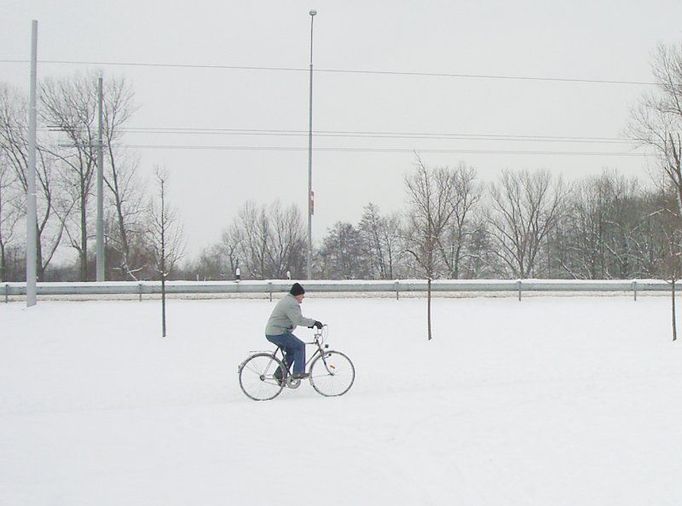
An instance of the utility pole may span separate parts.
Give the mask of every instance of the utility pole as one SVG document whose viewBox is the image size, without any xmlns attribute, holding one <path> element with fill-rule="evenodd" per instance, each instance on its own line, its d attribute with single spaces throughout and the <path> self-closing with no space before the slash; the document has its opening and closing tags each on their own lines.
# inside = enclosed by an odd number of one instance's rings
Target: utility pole
<svg viewBox="0 0 682 506">
<path fill-rule="evenodd" d="M 37 215 L 36 192 L 36 141 L 37 119 L 37 50 L 38 20 L 32 20 L 31 64 L 30 75 L 29 120 L 28 159 L 27 189 L 26 250 L 26 302 L 27 308 L 36 305 L 37 301 L 36 276 L 37 246 Z"/>
<path fill-rule="evenodd" d="M 98 142 L 97 147 L 98 151 L 97 156 L 97 203 L 96 248 L 96 282 L 105 281 L 105 259 L 104 236 L 103 185 L 103 78 L 101 74 L 98 79 Z"/>
<path fill-rule="evenodd" d="M 314 210 L 314 194 L 312 188 L 312 109 L 313 87 L 313 25 L 314 17 L 318 12 L 310 9 L 309 13 L 311 21 L 310 30 L 310 66 L 309 105 L 309 137 L 308 160 L 308 234 L 307 257 L 307 279 L 312 279 L 312 217 Z"/>
</svg>

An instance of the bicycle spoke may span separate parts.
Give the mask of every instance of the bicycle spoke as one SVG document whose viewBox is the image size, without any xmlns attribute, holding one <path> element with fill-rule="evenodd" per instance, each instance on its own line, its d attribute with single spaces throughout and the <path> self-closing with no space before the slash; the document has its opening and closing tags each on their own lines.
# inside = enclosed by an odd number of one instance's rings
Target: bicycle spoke
<svg viewBox="0 0 682 506">
<path fill-rule="evenodd" d="M 277 368 L 282 366 L 281 362 L 270 354 L 264 353 L 253 355 L 242 365 L 239 376 L 240 386 L 245 394 L 249 397 L 255 400 L 268 400 L 277 396 L 281 391 L 283 387 L 274 376 L 274 372 Z"/>
<path fill-rule="evenodd" d="M 262 374 L 261 373 L 260 371 L 255 368 L 255 364 L 246 364 L 249 366 L 245 368 L 253 372 L 258 375 Z"/>
<path fill-rule="evenodd" d="M 342 395 L 348 391 L 352 385 L 354 381 L 355 374 L 353 365 L 349 358 L 340 352 L 330 351 L 319 357 L 311 364 L 311 382 L 314 388 L 321 394 L 327 396 L 337 396 Z"/>
</svg>

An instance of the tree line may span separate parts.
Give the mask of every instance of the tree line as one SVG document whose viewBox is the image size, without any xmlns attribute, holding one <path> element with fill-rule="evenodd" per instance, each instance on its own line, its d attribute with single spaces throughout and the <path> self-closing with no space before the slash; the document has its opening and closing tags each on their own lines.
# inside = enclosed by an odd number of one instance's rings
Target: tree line
<svg viewBox="0 0 682 506">
<path fill-rule="evenodd" d="M 682 270 L 680 265 L 682 233 L 682 44 L 668 46 L 661 43 L 650 64 L 656 87 L 643 95 L 634 106 L 624 133 L 639 146 L 648 148 L 658 162 L 659 170 L 646 187 L 637 178 L 627 178 L 612 170 L 570 184 L 548 171 L 505 170 L 494 184 L 482 184 L 474 168 L 461 164 L 457 167 L 428 167 L 418 157 L 414 173 L 405 178 L 406 199 L 402 213 L 382 214 L 377 206 L 369 202 L 358 223 L 339 222 L 329 229 L 314 254 L 313 274 L 317 278 L 343 279 L 446 278 L 524 278 L 619 279 L 656 277 L 676 280 Z M 296 277 L 303 276 L 304 248 L 300 213 L 292 206 L 288 211 L 289 223 L 294 224 L 286 241 L 276 233 L 283 212 L 279 203 L 268 209 L 248 202 L 223 235 L 221 242 L 206 250 L 188 269 L 193 277 L 209 279 L 226 279 L 242 263 L 244 276 L 257 279 L 280 278 L 285 269 Z M 287 252 L 285 265 L 281 264 L 283 250 Z"/>
<path fill-rule="evenodd" d="M 91 73 L 74 75 L 60 79 L 47 79 L 40 83 L 38 113 L 43 128 L 38 130 L 36 163 L 37 237 L 37 277 L 39 281 L 87 281 L 95 278 L 94 238 L 95 234 L 95 190 L 98 144 L 98 115 L 97 76 Z M 161 266 L 174 266 L 182 251 L 182 241 L 179 235 L 179 223 L 164 197 L 167 176 L 162 168 L 157 168 L 151 188 L 138 177 L 138 161 L 132 153 L 116 147 L 125 125 L 135 110 L 132 87 L 123 78 L 116 78 L 105 81 L 103 97 L 103 132 L 105 207 L 106 279 L 114 280 L 157 279 L 168 272 Z M 28 186 L 28 102 L 24 94 L 4 83 L 0 83 L 0 281 L 25 280 L 25 244 L 26 194 Z M 53 266 L 53 260 L 58 248 L 66 246 L 75 251 L 77 259 L 73 265 Z M 169 237 L 170 244 L 160 247 Z"/>
<path fill-rule="evenodd" d="M 374 203 L 368 203 L 358 223 L 337 222 L 317 244 L 313 257 L 313 277 L 332 279 L 456 278 L 561 278 L 584 279 L 637 278 L 676 278 L 680 270 L 682 189 L 682 45 L 660 46 L 652 61 L 652 72 L 657 86 L 636 102 L 625 130 L 628 137 L 654 154 L 660 169 L 647 185 L 612 170 L 570 184 L 548 171 L 506 170 L 492 183 L 484 183 L 474 168 L 464 163 L 454 167 L 429 167 L 417 156 L 414 171 L 404 180 L 405 198 L 401 212 L 383 213 Z M 179 265 L 184 243 L 177 218 L 164 195 L 168 182 L 164 170 L 158 169 L 151 189 L 140 179 L 135 154 L 116 147 L 135 108 L 132 88 L 123 78 L 106 80 L 104 106 L 106 279 L 114 280 L 156 279 L 160 276 L 189 279 L 233 279 L 238 271 L 243 279 L 304 278 L 306 239 L 302 215 L 296 206 L 276 202 L 266 206 L 247 201 L 224 229 L 220 241 L 204 250 L 197 258 Z M 37 165 L 37 271 L 39 280 L 92 280 L 94 276 L 94 179 L 97 156 L 97 76 L 80 74 L 58 79 L 47 79 L 40 84 L 39 118 L 49 128 L 39 131 Z M 0 281 L 23 280 L 25 275 L 24 240 L 28 149 L 27 100 L 20 92 L 0 82 Z M 74 265 L 52 266 L 56 249 L 65 245 L 77 253 Z"/>
<path fill-rule="evenodd" d="M 339 222 L 331 227 L 314 252 L 313 273 L 317 279 L 373 279 L 426 278 L 436 279 L 523 278 L 618 279 L 669 277 L 671 246 L 676 247 L 678 227 L 675 197 L 671 191 L 644 187 L 635 179 L 610 171 L 569 184 L 547 171 L 504 171 L 497 181 L 486 185 L 480 181 L 475 170 L 468 166 L 429 168 L 419 161 L 416 170 L 405 179 L 406 205 L 404 211 L 384 214 L 374 203 L 367 204 L 358 223 Z M 248 201 L 224 232 L 220 242 L 209 247 L 193 262 L 185 266 L 186 274 L 199 279 L 232 279 L 238 266 L 243 279 L 272 279 L 303 276 L 305 271 L 305 235 L 302 216 L 294 205 L 285 210 L 279 202 L 266 207 Z"/>
</svg>

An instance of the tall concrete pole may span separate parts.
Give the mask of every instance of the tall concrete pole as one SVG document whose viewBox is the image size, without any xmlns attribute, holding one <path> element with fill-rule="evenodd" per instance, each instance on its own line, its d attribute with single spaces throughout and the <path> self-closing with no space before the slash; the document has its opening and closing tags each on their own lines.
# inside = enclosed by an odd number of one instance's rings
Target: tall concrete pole
<svg viewBox="0 0 682 506">
<path fill-rule="evenodd" d="M 103 184 L 103 77 L 100 75 L 98 79 L 98 142 L 97 147 L 98 151 L 97 168 L 97 213 L 96 236 L 96 281 L 100 282 L 105 280 L 105 262 L 104 237 Z"/>
<path fill-rule="evenodd" d="M 31 64 L 30 77 L 29 116 L 28 161 L 27 188 L 26 247 L 26 302 L 27 308 L 36 305 L 37 301 L 36 276 L 37 248 L 37 216 L 36 193 L 36 141 L 37 119 L 37 50 L 38 20 L 32 20 Z"/>
<path fill-rule="evenodd" d="M 311 17 L 310 34 L 310 71 L 309 102 L 309 137 L 308 160 L 308 233 L 307 256 L 307 279 L 312 279 L 312 217 L 314 210 L 314 196 L 312 188 L 312 109 L 313 87 L 313 25 L 314 17 L 318 12 L 312 9 L 309 13 Z"/>
</svg>

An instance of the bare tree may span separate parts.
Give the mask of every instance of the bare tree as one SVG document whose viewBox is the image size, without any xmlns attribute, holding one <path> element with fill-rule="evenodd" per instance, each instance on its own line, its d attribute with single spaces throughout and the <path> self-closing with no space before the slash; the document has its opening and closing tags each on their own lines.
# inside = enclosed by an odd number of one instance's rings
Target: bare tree
<svg viewBox="0 0 682 506">
<path fill-rule="evenodd" d="M 140 252 L 134 251 L 136 245 L 143 245 L 140 235 L 143 231 L 144 206 L 143 189 L 137 174 L 138 164 L 136 160 L 116 147 L 116 143 L 122 136 L 122 127 L 127 123 L 135 109 L 132 90 L 124 79 L 107 79 L 104 85 L 104 132 L 107 164 L 104 180 L 109 192 L 109 196 L 113 217 L 113 225 L 108 236 L 108 246 L 115 251 L 116 269 L 123 279 L 137 279 L 137 273 L 143 269 L 144 265 L 135 263 L 143 258 Z"/>
<path fill-rule="evenodd" d="M 162 336 L 166 338 L 166 295 L 165 286 L 166 280 L 184 253 L 184 244 L 182 227 L 178 221 L 176 211 L 169 206 L 167 199 L 167 174 L 162 168 L 156 168 L 155 176 L 158 187 L 158 197 L 150 202 L 150 231 L 152 242 L 154 262 L 161 281 L 162 289 Z"/>
<path fill-rule="evenodd" d="M 55 159 L 40 141 L 37 147 L 36 173 L 37 177 L 37 247 L 36 272 L 39 280 L 44 279 L 45 272 L 61 242 L 66 220 L 69 216 L 75 202 L 59 191 Z M 0 88 L 0 150 L 4 153 L 6 163 L 14 172 L 24 194 L 28 191 L 27 175 L 28 171 L 28 108 L 26 99 L 17 92 L 2 84 Z"/>
<path fill-rule="evenodd" d="M 660 259 L 663 276 L 670 281 L 671 290 L 672 341 L 677 341 L 676 306 L 676 285 L 682 275 L 682 231 L 680 214 L 675 211 L 668 208 L 664 208 L 658 213 L 660 218 L 658 225 L 666 240 L 664 255 Z"/>
<path fill-rule="evenodd" d="M 637 274 L 636 258 L 634 252 L 634 239 L 641 224 L 642 210 L 639 183 L 636 179 L 615 178 L 613 187 L 610 187 L 609 204 L 606 224 L 608 233 L 605 238 L 605 246 L 612 276 L 618 279 L 627 279 Z"/>
<path fill-rule="evenodd" d="M 220 242 L 212 245 L 202 250 L 198 258 L 188 269 L 197 280 L 220 280 L 231 279 L 235 272 L 238 265 L 238 259 L 236 255 L 236 247 L 229 239 L 229 232 L 225 231 Z"/>
<path fill-rule="evenodd" d="M 476 181 L 476 171 L 462 163 L 452 174 L 453 184 L 453 192 L 451 205 L 453 210 L 452 218 L 443 233 L 438 239 L 438 247 L 450 277 L 456 279 L 460 277 L 461 260 L 466 253 L 467 242 L 476 229 L 472 222 L 472 215 L 481 198 L 481 190 Z"/>
<path fill-rule="evenodd" d="M 243 264 L 249 276 L 258 279 L 264 279 L 268 277 L 266 273 L 266 262 L 267 262 L 270 232 L 270 225 L 265 208 L 260 208 L 253 202 L 246 202 L 243 206 L 238 214 L 237 221 L 238 225 L 235 231 L 235 238 L 240 246 L 243 260 Z"/>
<path fill-rule="evenodd" d="M 60 80 L 46 80 L 41 85 L 41 114 L 43 121 L 63 132 L 67 139 L 67 144 L 58 145 L 52 152 L 61 162 L 61 178 L 65 191 L 76 204 L 78 212 L 76 219 L 67 219 L 66 224 L 66 232 L 71 246 L 78 252 L 80 271 L 79 276 L 81 281 L 88 281 L 88 240 L 90 201 L 96 164 L 97 132 L 97 89 L 95 76 L 77 76 Z"/>
<path fill-rule="evenodd" d="M 626 131 L 627 135 L 639 141 L 640 144 L 652 148 L 656 154 L 669 186 L 674 192 L 676 199 L 676 215 L 682 215 L 682 44 L 670 47 L 660 43 L 652 62 L 652 72 L 657 85 L 657 90 L 643 95 L 638 104 L 633 110 Z M 679 260 L 680 254 L 678 249 L 679 239 L 674 231 L 669 233 L 666 269 L 671 279 L 672 290 L 673 340 L 676 340 L 675 307 L 675 289 L 676 279 L 679 275 Z"/>
<path fill-rule="evenodd" d="M 561 263 L 562 267 L 574 278 L 591 279 L 602 279 L 628 277 L 634 268 L 631 248 L 633 236 L 638 226 L 639 202 L 639 189 L 636 179 L 628 180 L 615 172 L 605 171 L 599 176 L 587 178 L 576 185 L 568 202 L 564 218 L 559 226 L 559 230 L 564 232 L 565 240 L 556 247 L 568 253 Z"/>
<path fill-rule="evenodd" d="M 219 258 L 221 258 L 218 271 L 224 273 L 223 277 L 231 277 L 239 266 L 240 243 L 238 231 L 237 233 L 234 223 L 224 231 L 221 236 L 221 240 L 216 247 L 219 253 Z M 228 271 L 225 273 L 225 268 Z"/>
<path fill-rule="evenodd" d="M 387 279 L 387 266 L 385 248 L 382 231 L 383 227 L 383 220 L 380 214 L 379 208 L 371 202 L 365 207 L 358 229 L 367 248 L 370 261 L 372 268 L 372 274 L 376 273 L 380 279 Z"/>
<path fill-rule="evenodd" d="M 500 261 L 494 253 L 493 242 L 487 217 L 485 208 L 481 208 L 472 216 L 471 231 L 468 237 L 466 254 L 461 260 L 460 277 L 471 279 L 496 277 L 503 274 L 505 269 L 500 267 Z"/>
<path fill-rule="evenodd" d="M 642 96 L 638 104 L 632 111 L 626 134 L 635 139 L 642 145 L 652 147 L 658 158 L 661 166 L 671 186 L 675 190 L 678 211 L 682 213 L 682 44 L 675 46 L 668 46 L 660 44 L 652 62 L 652 72 L 657 85 L 657 89 Z"/>
<path fill-rule="evenodd" d="M 370 202 L 365 208 L 358 228 L 367 249 L 367 253 L 371 268 L 370 277 L 384 279 L 394 279 L 396 269 L 400 260 L 401 242 L 401 225 L 399 216 L 395 214 L 387 216 L 382 216 L 379 207 Z"/>
<path fill-rule="evenodd" d="M 567 214 L 559 226 L 562 233 L 555 235 L 556 251 L 564 250 L 569 253 L 566 258 L 559 260 L 562 267 L 571 277 L 583 279 L 597 279 L 604 278 L 608 268 L 605 255 L 605 243 L 609 186 L 607 173 L 599 177 L 586 179 L 577 184 L 567 208 Z M 566 240 L 560 241 L 562 237 Z"/>
<path fill-rule="evenodd" d="M 415 260 L 422 269 L 427 277 L 431 279 L 439 273 L 440 261 L 438 254 L 440 245 L 444 234 L 451 222 L 455 213 L 455 205 L 456 181 L 453 171 L 447 168 L 441 168 L 430 170 L 418 158 L 416 174 L 407 177 L 405 181 L 408 194 L 409 212 L 407 219 L 407 235 L 408 241 L 406 250 Z"/>
<path fill-rule="evenodd" d="M 682 253 L 679 248 L 679 243 L 674 243 L 671 240 L 669 253 L 667 259 L 667 265 L 671 287 L 671 306 L 672 328 L 672 340 L 677 341 L 676 306 L 676 283 L 679 279 L 682 272 L 681 257 Z"/>
<path fill-rule="evenodd" d="M 7 256 L 8 250 L 15 240 L 17 222 L 24 216 L 24 211 L 22 195 L 18 190 L 17 177 L 6 162 L 6 158 L 3 152 L 0 150 L 0 281 L 8 281 Z"/>
<path fill-rule="evenodd" d="M 542 243 L 547 235 L 555 226 L 559 218 L 566 191 L 560 178 L 554 180 L 547 171 L 530 172 L 526 171 L 515 172 L 503 171 L 500 184 L 493 184 L 491 188 L 492 206 L 490 218 L 490 231 L 496 246 L 495 253 L 504 263 L 513 275 L 520 278 L 527 278 L 533 274 Z"/>
<path fill-rule="evenodd" d="M 637 276 L 652 278 L 660 277 L 669 278 L 666 272 L 665 263 L 661 266 L 661 260 L 670 256 L 670 240 L 675 238 L 675 226 L 680 226 L 680 220 L 671 218 L 677 215 L 677 202 L 674 193 L 670 191 L 655 191 L 643 193 L 640 198 L 637 213 L 638 224 L 634 227 L 631 236 L 631 248 L 633 261 L 637 266 Z"/>
<path fill-rule="evenodd" d="M 230 263 L 231 273 L 239 266 L 246 278 L 265 279 L 285 278 L 288 270 L 293 273 L 302 272 L 304 264 L 305 243 L 302 217 L 297 207 L 293 205 L 285 209 L 278 200 L 269 206 L 260 206 L 250 200 L 241 207 L 236 217 L 223 234 L 219 248 Z"/>
<path fill-rule="evenodd" d="M 88 249 L 92 195 L 96 162 L 98 119 L 97 75 L 91 73 L 84 76 L 78 75 L 60 80 L 46 80 L 41 87 L 42 115 L 44 121 L 61 132 L 67 141 L 61 140 L 51 153 L 61 161 L 61 173 L 64 190 L 77 205 L 78 219 L 68 219 L 66 231 L 71 245 L 79 253 L 80 280 L 88 280 Z M 142 230 L 141 218 L 144 210 L 141 186 L 136 176 L 137 162 L 116 149 L 116 141 L 120 139 L 122 132 L 121 128 L 129 119 L 134 109 L 132 90 L 124 79 L 113 78 L 105 81 L 103 92 L 104 100 L 103 120 L 104 146 L 106 157 L 104 180 L 109 193 L 109 202 L 113 210 L 113 224 L 108 235 L 108 247 L 116 252 L 117 270 L 123 279 L 136 277 L 135 273 L 143 267 L 131 265 L 131 244 L 139 244 L 139 240 L 131 239 L 130 234 L 140 234 Z"/>
<path fill-rule="evenodd" d="M 384 245 L 384 258 L 386 279 L 394 279 L 401 276 L 404 266 L 404 245 L 402 244 L 403 230 L 402 220 L 399 213 L 394 213 L 382 217 L 380 235 L 382 241 Z"/>
<path fill-rule="evenodd" d="M 406 234 L 406 250 L 414 259 L 426 275 L 428 284 L 427 299 L 427 309 L 428 339 L 432 340 L 431 315 L 431 281 L 439 271 L 440 263 L 438 253 L 444 234 L 451 222 L 455 213 L 456 191 L 457 182 L 454 171 L 446 168 L 428 170 L 418 156 L 416 173 L 405 180 L 410 207 L 408 212 Z"/>
<path fill-rule="evenodd" d="M 304 229 L 301 214 L 297 207 L 293 205 L 285 209 L 278 200 L 270 205 L 268 216 L 270 224 L 269 228 L 270 236 L 268 243 L 269 277 L 280 278 L 285 278 L 287 271 L 298 273 L 303 271 L 305 244 Z"/>
</svg>

